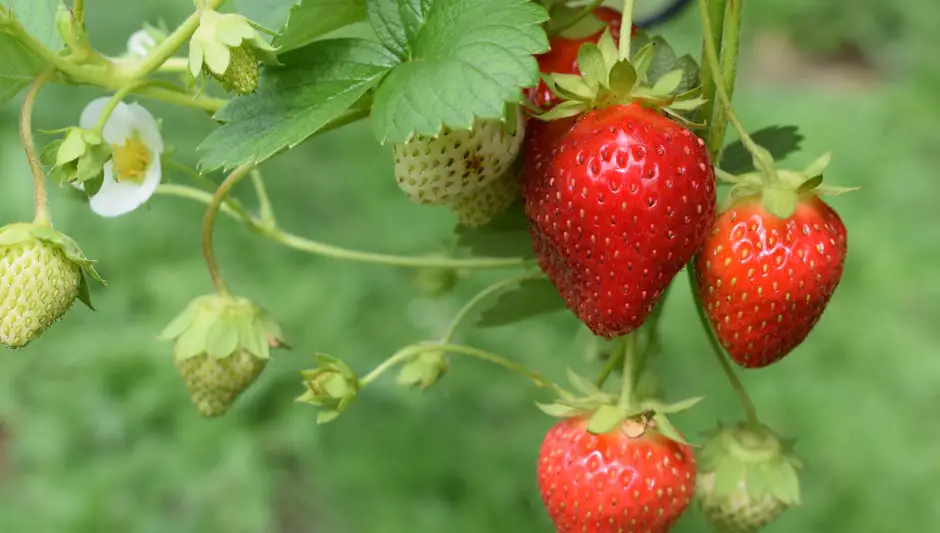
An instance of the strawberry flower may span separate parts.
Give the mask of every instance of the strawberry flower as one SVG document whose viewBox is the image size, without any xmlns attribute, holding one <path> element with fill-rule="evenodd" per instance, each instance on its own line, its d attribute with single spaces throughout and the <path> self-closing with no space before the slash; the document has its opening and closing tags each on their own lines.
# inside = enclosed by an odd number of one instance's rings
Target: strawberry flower
<svg viewBox="0 0 940 533">
<path fill-rule="evenodd" d="M 164 147 L 157 122 L 147 110 L 137 103 L 127 104 L 120 102 L 114 109 L 101 131 L 104 141 L 111 146 L 112 159 L 104 164 L 102 184 L 96 192 L 90 195 L 90 208 L 102 217 L 116 217 L 132 211 L 144 203 L 153 195 L 161 180 L 161 157 Z M 81 114 L 80 127 L 90 130 L 95 127 L 109 99 L 99 98 L 89 103 Z M 78 189 L 85 190 L 84 184 L 74 184 Z"/>
</svg>

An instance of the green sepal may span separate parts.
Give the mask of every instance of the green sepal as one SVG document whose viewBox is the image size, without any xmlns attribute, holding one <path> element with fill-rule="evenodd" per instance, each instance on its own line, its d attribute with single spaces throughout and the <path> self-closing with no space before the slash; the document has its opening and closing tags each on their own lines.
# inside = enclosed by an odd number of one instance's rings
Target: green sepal
<svg viewBox="0 0 940 533">
<path fill-rule="evenodd" d="M 188 306 L 172 320 L 157 336 L 157 340 L 175 340 L 187 330 L 192 323 L 195 316 L 195 311 L 192 306 Z"/>
<path fill-rule="evenodd" d="M 621 425 L 626 418 L 624 410 L 614 405 L 600 405 L 594 412 L 590 418 L 587 427 L 587 431 L 594 434 L 604 434 L 609 432 Z"/>
<path fill-rule="evenodd" d="M 215 316 L 209 313 L 197 311 L 192 321 L 189 326 L 176 340 L 173 349 L 173 353 L 175 360 L 180 361 L 204 354 L 206 350 L 207 336 L 209 330 L 215 322 Z"/>
<path fill-rule="evenodd" d="M 656 428 L 663 436 L 681 444 L 690 445 L 682 436 L 674 426 L 666 415 L 667 414 L 658 412 L 653 415 L 653 420 L 656 424 Z"/>
<path fill-rule="evenodd" d="M 237 324 L 234 319 L 226 316 L 219 316 L 206 331 L 206 355 L 212 358 L 219 359 L 225 358 L 231 355 L 239 347 L 239 332 Z"/>
<path fill-rule="evenodd" d="M 596 397 L 604 394 L 595 384 L 588 379 L 574 372 L 571 368 L 566 369 L 566 374 L 570 384 L 578 391 L 587 396 Z"/>
<path fill-rule="evenodd" d="M 442 351 L 424 351 L 414 355 L 401 368 L 396 379 L 397 384 L 406 387 L 416 387 L 425 390 L 436 383 L 448 370 L 448 363 Z"/>
<path fill-rule="evenodd" d="M 558 402 L 550 403 L 547 404 L 536 402 L 536 406 L 544 413 L 549 416 L 559 418 L 570 418 L 582 413 L 582 409 L 573 406 Z"/>
<path fill-rule="evenodd" d="M 83 270 L 80 274 L 80 278 L 77 297 L 79 301 L 83 303 L 88 308 L 93 311 L 96 311 L 91 300 L 89 282 Z"/>
<path fill-rule="evenodd" d="M 740 461 L 734 460 L 719 461 L 717 468 L 713 470 L 715 475 L 714 486 L 713 490 L 716 497 L 723 498 L 727 498 L 731 496 L 741 483 L 745 476 L 747 468 L 746 464 Z"/>
<path fill-rule="evenodd" d="M 601 87 L 609 87 L 608 82 L 608 69 L 606 64 L 604 55 L 598 46 L 590 43 L 586 43 L 579 48 L 577 60 L 584 84 L 595 91 Z"/>
<path fill-rule="evenodd" d="M 358 379 L 351 369 L 341 360 L 325 354 L 316 354 L 314 357 L 319 366 L 314 369 L 301 371 L 301 376 L 307 389 L 295 401 L 315 405 L 335 414 L 322 415 L 327 423 L 345 411 L 348 406 L 357 396 L 360 385 Z"/>
</svg>

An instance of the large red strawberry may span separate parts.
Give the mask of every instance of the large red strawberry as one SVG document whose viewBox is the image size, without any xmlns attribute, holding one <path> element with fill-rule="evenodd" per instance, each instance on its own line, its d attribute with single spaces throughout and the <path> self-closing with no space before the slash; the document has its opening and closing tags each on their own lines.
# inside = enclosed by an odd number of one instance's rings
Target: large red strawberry
<svg viewBox="0 0 940 533">
<path fill-rule="evenodd" d="M 802 343 L 821 316 L 841 278 L 847 250 L 847 231 L 842 221 L 834 210 L 811 191 L 800 195 L 795 208 L 789 216 L 781 218 L 768 211 L 758 195 L 739 200 L 720 215 L 696 260 L 698 291 L 710 320 L 722 345 L 739 365 L 749 368 L 763 367 L 778 361 Z"/>
<path fill-rule="evenodd" d="M 579 74 L 577 59 L 580 47 L 586 43 L 597 43 L 604 31 L 602 30 L 588 36 L 579 38 L 568 38 L 561 35 L 554 35 L 549 39 L 550 48 L 548 52 L 536 56 L 541 72 L 546 73 Z M 540 80 L 538 86 L 526 90 L 526 97 L 537 106 L 544 109 L 548 109 L 554 106 L 558 101 L 558 97 L 552 93 L 543 80 Z M 615 43 L 619 43 L 619 32 L 621 27 L 622 13 L 606 7 L 601 7 L 593 11 L 594 16 L 607 24 Z M 636 33 L 636 27 L 632 27 L 632 32 Z"/>
<path fill-rule="evenodd" d="M 556 136 L 540 135 L 526 139 L 523 193 L 535 249 L 541 266 L 570 308 L 596 335 L 609 338 L 630 333 L 644 322 L 667 285 L 700 247 L 713 220 L 716 200 L 714 173 L 703 141 L 681 125 L 637 103 L 599 108 L 574 121 L 562 120 L 554 127 L 562 132 Z"/>
<path fill-rule="evenodd" d="M 587 431 L 588 419 L 582 416 L 562 420 L 550 429 L 542 443 L 538 464 L 538 484 L 543 501 L 558 533 L 624 533 L 629 532 L 666 533 L 690 504 L 694 491 L 696 479 L 696 461 L 690 447 L 665 437 L 653 428 L 638 435 L 626 426 L 637 422 L 627 421 L 608 432 L 596 435 Z"/>
</svg>

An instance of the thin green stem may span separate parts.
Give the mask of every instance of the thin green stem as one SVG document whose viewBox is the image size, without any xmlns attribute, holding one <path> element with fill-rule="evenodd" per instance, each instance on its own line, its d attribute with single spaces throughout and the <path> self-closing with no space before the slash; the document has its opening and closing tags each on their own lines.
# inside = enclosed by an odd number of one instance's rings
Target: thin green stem
<svg viewBox="0 0 940 533">
<path fill-rule="evenodd" d="M 160 184 L 155 193 L 170 196 L 175 196 L 195 200 L 208 205 L 212 202 L 213 194 L 201 190 L 186 186 L 173 184 Z M 222 204 L 220 208 L 221 212 L 239 221 L 252 225 L 251 217 L 239 206 L 227 198 Z"/>
<path fill-rule="evenodd" d="M 635 0 L 624 0 L 624 5 L 622 14 L 622 18 L 619 37 L 619 59 L 624 60 L 629 59 L 630 53 L 630 48 L 632 32 L 632 24 Z"/>
<path fill-rule="evenodd" d="M 700 109 L 702 120 L 711 121 L 716 105 L 716 98 L 715 94 L 718 72 L 713 71 L 708 61 L 706 49 L 707 45 L 706 41 L 707 37 L 703 37 L 703 45 L 700 71 L 699 72 L 702 95 L 706 100 Z M 725 5 L 727 0 L 708 0 L 709 21 L 711 40 L 711 45 L 720 50 L 723 33 L 724 16 L 726 10 Z"/>
<path fill-rule="evenodd" d="M 74 0 L 72 11 L 74 17 L 76 21 L 80 27 L 84 27 L 85 22 L 85 0 Z"/>
<path fill-rule="evenodd" d="M 563 24 L 553 28 L 552 33 L 556 35 L 578 23 L 589 15 L 602 4 L 604 0 L 594 0 L 589 4 L 585 5 L 576 15 Z"/>
<path fill-rule="evenodd" d="M 301 251 L 329 257 L 335 259 L 386 265 L 407 268 L 491 269 L 517 268 L 535 265 L 538 261 L 521 258 L 483 258 L 459 259 L 429 256 L 402 256 L 358 251 L 335 246 L 304 238 L 276 228 L 266 228 L 262 221 L 245 213 L 239 214 L 232 213 L 235 217 L 266 237 L 282 245 Z M 212 200 L 213 196 L 203 191 L 186 186 L 165 184 L 157 188 L 157 193 L 186 198 L 209 204 Z"/>
<path fill-rule="evenodd" d="M 690 261 L 687 267 L 687 275 L 699 319 L 706 332 L 712 351 L 732 387 L 735 391 L 746 414 L 748 423 L 755 428 L 759 423 L 756 410 L 744 387 L 731 366 L 710 323 L 698 293 L 694 263 Z"/>
<path fill-rule="evenodd" d="M 726 12 L 723 18 L 720 65 L 721 70 L 720 77 L 721 84 L 728 96 L 729 101 L 733 100 L 738 63 L 741 20 L 743 0 L 727 0 Z M 724 145 L 725 134 L 728 122 L 728 114 L 723 106 L 717 106 L 714 111 L 709 124 L 708 147 L 714 165 L 719 165 Z"/>
<path fill-rule="evenodd" d="M 259 213 L 261 221 L 268 227 L 276 227 L 276 219 L 273 208 L 271 203 L 261 174 L 259 169 L 256 168 L 251 171 L 251 177 L 254 188 L 259 204 Z"/>
<path fill-rule="evenodd" d="M 34 223 L 38 225 L 51 226 L 51 217 L 47 203 L 47 192 L 45 178 L 36 148 L 32 133 L 32 117 L 34 105 L 40 88 L 50 79 L 54 72 L 53 68 L 47 68 L 33 80 L 28 89 L 21 107 L 19 130 L 22 143 L 32 175 L 34 186 L 34 194 L 35 212 Z"/>
<path fill-rule="evenodd" d="M 215 98 L 202 95 L 196 95 L 180 90 L 174 90 L 160 86 L 141 86 L 133 91 L 133 93 L 143 97 L 158 100 L 177 105 L 198 109 L 213 114 L 223 107 L 229 101 L 226 99 Z"/>
<path fill-rule="evenodd" d="M 419 353 L 434 351 L 469 356 L 501 366 L 515 373 L 527 378 L 540 388 L 549 388 L 558 393 L 565 393 L 564 389 L 547 378 L 539 372 L 494 353 L 467 346 L 443 343 L 423 343 L 404 348 L 382 363 L 361 379 L 360 383 L 363 387 L 376 380 L 381 374 L 398 363 L 402 362 Z"/>
<path fill-rule="evenodd" d="M 202 249 L 207 268 L 216 291 L 222 295 L 229 295 L 227 287 L 222 277 L 214 252 L 213 244 L 214 222 L 223 202 L 233 187 L 250 172 L 254 165 L 246 164 L 237 168 L 224 179 L 214 194 L 207 208 L 202 227 Z"/>
<path fill-rule="evenodd" d="M 633 393 L 635 389 L 638 375 L 640 370 L 639 365 L 638 355 L 636 351 L 636 338 L 635 334 L 628 334 L 624 340 L 624 349 L 623 370 L 622 383 L 620 397 L 620 406 L 628 406 L 632 401 Z"/>
<path fill-rule="evenodd" d="M 198 9 L 193 13 L 163 41 L 148 54 L 134 69 L 128 76 L 130 80 L 141 80 L 156 71 L 182 47 L 187 43 L 199 26 L 203 9 L 217 9 L 225 0 L 205 0 L 203 8 Z"/>
<path fill-rule="evenodd" d="M 716 83 L 716 90 L 720 103 L 724 107 L 728 118 L 746 149 L 751 153 L 757 167 L 763 171 L 765 182 L 769 184 L 777 180 L 772 158 L 766 150 L 758 146 L 749 135 L 734 113 L 730 98 L 724 88 L 722 83 Z M 698 0 L 702 22 L 703 31 L 705 35 L 704 46 L 708 63 L 712 72 L 721 72 L 720 64 L 717 51 L 714 45 L 714 37 L 708 12 L 707 0 Z"/>
<path fill-rule="evenodd" d="M 449 343 L 453 338 L 461 323 L 473 309 L 477 305 L 490 296 L 510 286 L 521 283 L 528 280 L 542 278 L 544 275 L 540 273 L 528 273 L 499 281 L 481 290 L 464 305 L 453 318 L 450 323 L 442 338 L 442 343 Z"/>
<path fill-rule="evenodd" d="M 176 73 L 178 72 L 182 73 L 188 71 L 188 58 L 178 57 L 173 57 L 168 59 L 158 67 L 157 71 L 163 73 Z"/>
<path fill-rule="evenodd" d="M 606 362 L 600 374 L 596 380 L 596 386 L 600 389 L 602 389 L 607 380 L 616 368 L 622 364 L 625 352 L 625 342 L 619 342 L 612 351 Z"/>
<path fill-rule="evenodd" d="M 113 94 L 106 103 L 96 124 L 93 131 L 100 135 L 114 110 L 128 94 L 141 85 L 138 81 L 125 86 Z"/>
</svg>

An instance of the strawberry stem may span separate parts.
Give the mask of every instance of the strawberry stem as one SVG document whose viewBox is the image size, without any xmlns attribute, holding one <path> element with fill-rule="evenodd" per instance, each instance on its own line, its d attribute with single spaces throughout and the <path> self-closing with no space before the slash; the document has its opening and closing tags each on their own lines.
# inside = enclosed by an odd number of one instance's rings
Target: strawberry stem
<svg viewBox="0 0 940 533">
<path fill-rule="evenodd" d="M 615 368 L 621 364 L 623 360 L 625 352 L 624 350 L 625 346 L 625 342 L 619 342 L 611 353 L 595 383 L 598 388 L 602 389 L 607 380 Z"/>
<path fill-rule="evenodd" d="M 202 229 L 202 250 L 208 271 L 213 285 L 218 293 L 226 296 L 230 294 L 221 274 L 220 269 L 215 257 L 213 245 L 213 233 L 216 217 L 230 190 L 254 168 L 254 164 L 244 164 L 233 171 L 223 180 L 213 195 L 204 217 Z"/>
<path fill-rule="evenodd" d="M 458 312 L 451 321 L 445 333 L 442 337 L 442 343 L 446 344 L 452 340 L 461 323 L 472 310 L 478 304 L 490 296 L 504 289 L 528 280 L 541 278 L 545 276 L 540 272 L 535 273 L 528 273 L 499 281 L 481 290 L 464 305 Z"/>
<path fill-rule="evenodd" d="M 706 332 L 713 353 L 739 399 L 746 414 L 748 424 L 753 427 L 759 427 L 759 421 L 755 407 L 741 382 L 734 372 L 716 335 L 707 316 L 697 288 L 694 260 L 688 263 L 687 268 L 688 279 L 699 319 Z"/>
<path fill-rule="evenodd" d="M 268 195 L 262 176 L 258 168 L 254 168 L 251 172 L 251 177 L 257 199 L 259 203 L 259 215 L 262 222 L 268 227 L 276 227 L 277 223 L 273 207 Z"/>
<path fill-rule="evenodd" d="M 48 209 L 47 200 L 47 192 L 44 174 L 40 163 L 32 133 L 32 116 L 34 104 L 40 88 L 49 80 L 55 71 L 50 66 L 37 76 L 32 82 L 28 89 L 21 107 L 19 130 L 22 143 L 32 175 L 34 184 L 34 193 L 35 211 L 34 224 L 51 227 L 51 216 Z"/>
<path fill-rule="evenodd" d="M 722 21 L 721 52 L 720 65 L 721 71 L 719 79 L 727 93 L 729 100 L 733 99 L 738 62 L 742 10 L 743 0 L 727 0 L 726 10 Z M 709 135 L 709 151 L 712 156 L 712 165 L 719 165 L 722 154 L 728 121 L 728 112 L 721 106 L 717 106 L 711 116 Z"/>
<path fill-rule="evenodd" d="M 620 406 L 625 407 L 631 404 L 633 394 L 641 368 L 641 362 L 636 351 L 636 334 L 630 333 L 624 340 L 623 353 L 624 361 L 622 383 L 620 397 Z"/>
<path fill-rule="evenodd" d="M 405 361 L 418 354 L 428 352 L 441 352 L 469 356 L 501 366 L 515 373 L 527 378 L 540 388 L 549 388 L 560 394 L 565 394 L 567 391 L 547 378 L 538 371 L 532 370 L 523 365 L 507 359 L 494 353 L 467 346 L 444 343 L 424 343 L 407 346 L 403 348 L 384 361 L 359 380 L 360 386 L 364 387 L 378 378 L 386 371 L 397 364 Z"/>
<path fill-rule="evenodd" d="M 618 55 L 620 60 L 625 60 L 629 59 L 632 30 L 632 22 L 635 0 L 624 0 L 624 5 L 622 13 L 622 20 L 620 29 L 619 44 L 619 51 Z"/>
<path fill-rule="evenodd" d="M 443 257 L 394 255 L 368 252 L 340 247 L 305 238 L 276 227 L 272 228 L 266 225 L 263 220 L 247 213 L 236 203 L 225 201 L 221 206 L 221 212 L 245 224 L 252 230 L 275 242 L 293 249 L 335 259 L 405 268 L 483 269 L 500 269 L 532 266 L 536 264 L 536 260 L 517 258 L 478 257 L 464 259 Z M 181 197 L 207 204 L 211 203 L 213 195 L 204 191 L 188 186 L 172 184 L 162 184 L 156 189 L 158 194 Z"/>
<path fill-rule="evenodd" d="M 756 167 L 763 171 L 764 185 L 769 185 L 777 181 L 777 174 L 773 164 L 773 159 L 767 150 L 757 145 L 749 135 L 744 127 L 738 119 L 733 110 L 731 102 L 721 77 L 715 75 L 721 71 L 708 9 L 707 0 L 698 0 L 704 35 L 705 56 L 715 82 L 716 93 L 720 103 L 727 115 L 728 121 L 732 124 L 742 143 L 752 156 Z M 720 142 L 709 139 L 710 142 Z"/>
<path fill-rule="evenodd" d="M 700 72 L 700 82 L 702 89 L 702 95 L 706 100 L 701 109 L 701 118 L 712 126 L 711 121 L 713 117 L 716 102 L 715 89 L 717 73 L 712 71 L 707 59 L 706 50 L 703 36 L 703 45 Z M 726 0 L 709 0 L 709 23 L 711 27 L 711 34 L 715 49 L 720 49 L 722 44 L 723 28 Z"/>
</svg>

